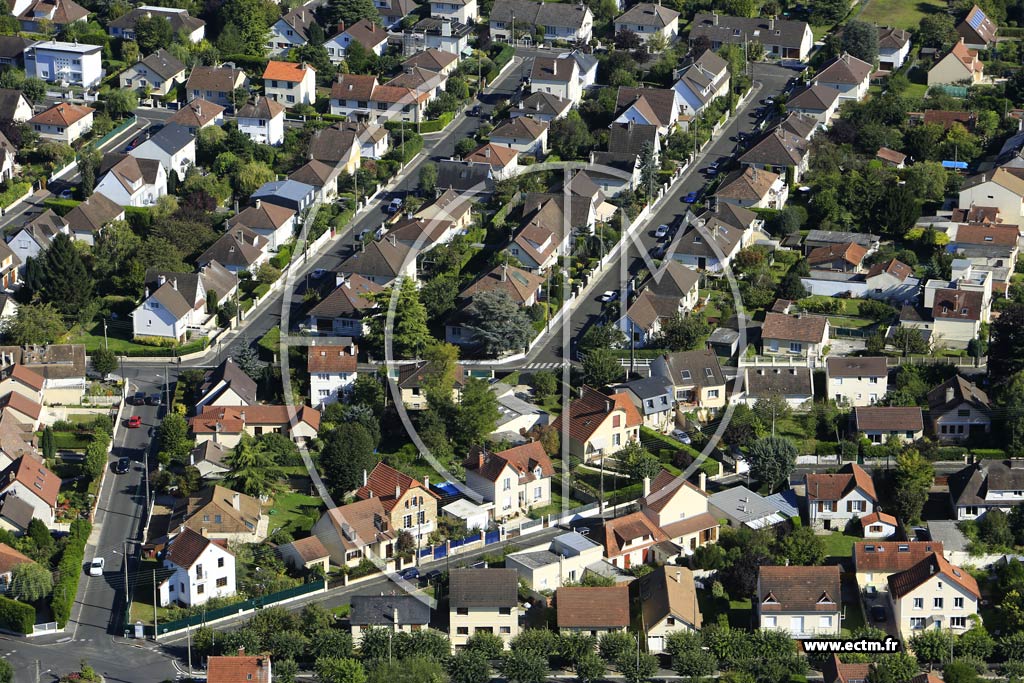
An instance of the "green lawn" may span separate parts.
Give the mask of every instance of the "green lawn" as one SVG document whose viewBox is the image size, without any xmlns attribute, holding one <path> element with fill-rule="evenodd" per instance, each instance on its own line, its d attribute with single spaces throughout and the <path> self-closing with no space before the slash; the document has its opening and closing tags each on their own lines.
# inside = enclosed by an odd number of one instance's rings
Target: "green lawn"
<svg viewBox="0 0 1024 683">
<path fill-rule="evenodd" d="M 153 578 L 155 570 L 157 583 L 166 578 L 168 571 L 163 569 L 160 562 L 153 560 L 143 560 L 139 566 L 134 583 L 132 602 L 130 613 L 131 622 L 141 621 L 145 624 L 152 625 L 154 616 L 153 597 Z M 156 618 L 161 622 L 169 621 L 169 608 L 163 607 L 156 607 Z"/>
<path fill-rule="evenodd" d="M 316 520 L 315 516 L 307 513 L 313 509 L 319 510 L 322 506 L 322 500 L 318 497 L 291 491 L 276 495 L 269 513 L 269 523 L 268 532 L 272 533 L 276 528 L 281 528 L 293 533 L 297 531 L 308 532 L 312 525 Z"/>
<path fill-rule="evenodd" d="M 551 497 L 552 502 L 545 506 L 532 509 L 529 514 L 530 519 L 538 519 L 544 516 L 553 514 L 557 515 L 562 513 L 563 499 L 560 494 L 560 486 L 558 491 L 555 490 L 556 486 L 552 486 Z M 575 507 L 579 504 L 574 501 L 570 504 L 570 507 Z"/>
<path fill-rule="evenodd" d="M 714 598 L 709 590 L 698 590 L 697 595 L 703 623 L 706 624 L 717 623 L 718 615 L 723 614 L 727 615 L 730 625 L 736 628 L 746 628 L 750 626 L 751 612 L 751 602 L 749 598 L 741 600 L 728 600 L 724 598 Z"/>
<path fill-rule="evenodd" d="M 829 321 L 833 327 L 850 328 L 862 328 L 867 327 L 875 323 L 875 321 L 867 318 L 858 318 L 842 316 L 829 316 Z"/>
<path fill-rule="evenodd" d="M 863 609 L 859 603 L 855 602 L 845 604 L 846 613 L 846 617 L 842 622 L 842 635 L 849 636 L 853 631 L 864 627 L 865 623 Z"/>
<path fill-rule="evenodd" d="M 927 15 L 945 11 L 946 4 L 938 0 L 867 0 L 867 3 L 856 19 L 870 23 L 876 23 L 882 26 L 888 26 L 905 29 L 917 29 L 922 18 Z"/>
<path fill-rule="evenodd" d="M 85 345 L 87 354 L 105 347 L 118 354 L 131 355 L 152 355 L 156 356 L 175 355 L 174 347 L 162 347 L 137 343 L 128 338 L 126 330 L 116 330 L 112 327 L 108 329 L 107 338 L 104 337 L 102 320 L 82 328 L 75 328 L 78 333 L 70 338 L 69 343 Z M 179 353 L 191 353 L 202 349 L 202 339 L 191 341 L 177 347 Z"/>
<path fill-rule="evenodd" d="M 852 552 L 853 544 L 864 539 L 859 537 L 847 535 L 839 532 L 835 532 L 821 537 L 824 542 L 827 556 L 842 557 L 852 557 Z"/>
</svg>

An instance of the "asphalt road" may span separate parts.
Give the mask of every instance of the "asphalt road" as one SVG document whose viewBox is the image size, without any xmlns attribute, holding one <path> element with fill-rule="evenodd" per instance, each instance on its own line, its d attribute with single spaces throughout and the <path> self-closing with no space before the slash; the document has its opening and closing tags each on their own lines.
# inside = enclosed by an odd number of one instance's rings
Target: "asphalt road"
<svg viewBox="0 0 1024 683">
<path fill-rule="evenodd" d="M 760 105 L 759 100 L 780 93 L 796 72 L 771 64 L 757 62 L 754 66 L 754 81 L 761 86 L 759 92 L 750 99 L 721 133 L 686 174 L 638 236 L 639 247 L 634 241 L 625 246 L 624 257 L 629 264 L 627 280 L 650 263 L 643 256 L 659 243 L 653 232 L 659 224 L 670 224 L 684 214 L 688 206 L 681 200 L 687 193 L 701 191 L 709 182 L 700 170 L 710 162 L 733 154 L 737 143 L 729 139 L 741 131 L 750 132 L 758 119 L 753 113 Z M 578 300 L 565 324 L 569 325 L 571 339 L 577 339 L 588 327 L 602 320 L 605 305 L 596 299 L 601 293 L 610 290 L 620 292 L 625 284 L 621 275 L 619 261 L 612 261 L 588 297 Z M 548 343 L 537 347 L 522 365 L 527 369 L 550 368 L 569 360 L 569 355 L 563 347 L 561 331 L 555 331 Z M 626 312 L 620 296 L 613 318 L 617 319 Z"/>
</svg>

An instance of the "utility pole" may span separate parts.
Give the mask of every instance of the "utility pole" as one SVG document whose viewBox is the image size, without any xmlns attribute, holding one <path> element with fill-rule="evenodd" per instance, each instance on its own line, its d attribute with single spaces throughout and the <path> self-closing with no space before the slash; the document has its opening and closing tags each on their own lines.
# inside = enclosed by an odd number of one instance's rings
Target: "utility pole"
<svg viewBox="0 0 1024 683">
<path fill-rule="evenodd" d="M 107 333 L 107 321 L 104 316 L 103 320 L 104 340 L 105 350 L 109 350 L 109 345 Z"/>
<path fill-rule="evenodd" d="M 158 628 L 158 602 L 156 576 L 156 571 L 155 568 L 152 572 L 153 594 L 154 622 L 154 641 L 158 634 L 157 626 Z"/>
<path fill-rule="evenodd" d="M 125 594 L 124 628 L 126 633 L 129 626 L 130 618 L 130 598 L 128 572 L 129 555 L 128 554 L 128 542 L 126 538 L 124 542 L 124 556 Z"/>
<path fill-rule="evenodd" d="M 187 629 L 187 655 L 188 663 L 189 675 L 191 678 L 192 672 L 192 666 L 191 643 L 191 629 L 190 625 Z"/>
<path fill-rule="evenodd" d="M 169 411 L 170 405 L 169 387 L 168 374 L 168 370 L 166 362 L 165 364 L 165 373 L 164 371 L 165 379 L 165 386 L 164 390 L 165 398 L 165 404 Z"/>
</svg>

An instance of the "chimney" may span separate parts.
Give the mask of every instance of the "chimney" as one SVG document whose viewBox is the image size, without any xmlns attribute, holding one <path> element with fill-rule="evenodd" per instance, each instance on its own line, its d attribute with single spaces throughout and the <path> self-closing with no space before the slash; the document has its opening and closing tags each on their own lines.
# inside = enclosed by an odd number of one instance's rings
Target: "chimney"
<svg viewBox="0 0 1024 683">
<path fill-rule="evenodd" d="M 400 497 L 401 495 L 401 490 L 400 486 L 396 482 L 395 489 L 395 497 L 396 499 Z"/>
<path fill-rule="evenodd" d="M 162 274 L 158 276 L 158 286 L 163 286 L 166 282 L 167 279 L 166 276 Z"/>
<path fill-rule="evenodd" d="M 712 21 L 714 26 L 718 26 L 719 24 L 719 18 L 716 12 L 712 12 Z"/>
<path fill-rule="evenodd" d="M 238 649 L 237 656 L 241 657 L 245 655 L 245 647 L 241 645 Z"/>
<path fill-rule="evenodd" d="M 200 531 L 201 536 L 205 538 L 208 537 L 208 531 L 207 527 L 202 527 L 201 526 Z"/>
<path fill-rule="evenodd" d="M 257 210 L 261 209 L 262 201 L 260 198 L 257 198 L 255 202 L 255 207 Z"/>
<path fill-rule="evenodd" d="M 947 387 L 946 392 L 946 402 L 948 403 L 954 401 L 954 391 L 953 387 Z"/>
<path fill-rule="evenodd" d="M 244 428 L 246 421 L 246 415 L 245 411 L 241 411 L 240 414 L 240 418 Z"/>
<path fill-rule="evenodd" d="M 397 240 L 396 236 L 392 234 L 392 235 L 389 236 L 389 241 L 391 242 L 392 246 L 396 246 L 397 244 Z"/>
<path fill-rule="evenodd" d="M 397 606 L 392 608 L 392 613 L 393 625 L 396 630 L 399 624 L 399 615 Z"/>
<path fill-rule="evenodd" d="M 429 476 L 424 476 L 423 479 L 423 483 L 425 488 L 429 491 Z"/>
<path fill-rule="evenodd" d="M 502 269 L 501 278 L 501 282 L 506 282 L 507 280 L 507 264 L 503 264 Z"/>
<path fill-rule="evenodd" d="M 176 277 L 171 280 L 171 281 L 173 289 L 177 290 L 178 289 L 177 284 L 177 279 Z"/>
<path fill-rule="evenodd" d="M 699 475 L 699 487 L 701 491 L 706 491 L 706 484 L 707 476 L 705 472 L 701 471 Z"/>
<path fill-rule="evenodd" d="M 675 573 L 675 581 L 680 584 L 682 583 L 681 578 L 681 571 L 677 569 Z"/>
<path fill-rule="evenodd" d="M 649 496 L 651 491 L 651 481 L 650 477 L 644 477 L 643 482 L 643 497 Z"/>
<path fill-rule="evenodd" d="M 769 30 L 774 30 L 775 26 L 775 17 L 773 14 L 769 19 Z"/>
<path fill-rule="evenodd" d="M 233 492 L 232 497 L 232 508 L 240 512 L 240 493 L 236 492 Z"/>
<path fill-rule="evenodd" d="M 606 412 L 610 413 L 612 410 L 612 406 L 613 404 L 611 400 L 606 399 Z"/>
<path fill-rule="evenodd" d="M 367 473 L 367 472 L 364 468 L 363 473 L 363 487 L 367 486 L 367 478 L 368 480 Z"/>
</svg>

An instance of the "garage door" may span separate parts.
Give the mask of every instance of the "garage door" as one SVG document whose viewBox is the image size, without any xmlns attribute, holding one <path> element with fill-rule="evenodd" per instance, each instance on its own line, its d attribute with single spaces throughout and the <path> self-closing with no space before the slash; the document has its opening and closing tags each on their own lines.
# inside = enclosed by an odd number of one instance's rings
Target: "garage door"
<svg viewBox="0 0 1024 683">
<path fill-rule="evenodd" d="M 664 647 L 664 636 L 648 636 L 648 652 L 653 653 L 658 653 L 663 651 Z"/>
</svg>

